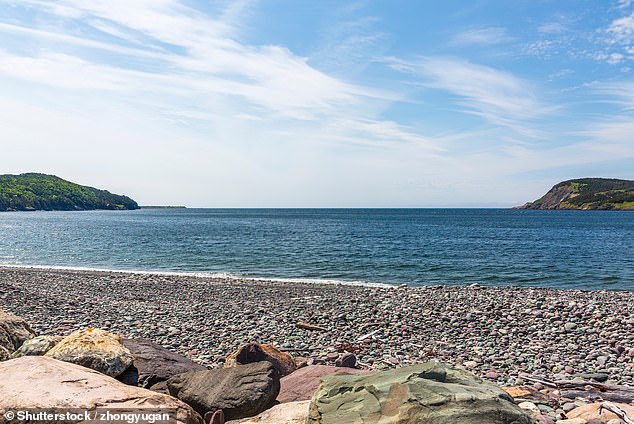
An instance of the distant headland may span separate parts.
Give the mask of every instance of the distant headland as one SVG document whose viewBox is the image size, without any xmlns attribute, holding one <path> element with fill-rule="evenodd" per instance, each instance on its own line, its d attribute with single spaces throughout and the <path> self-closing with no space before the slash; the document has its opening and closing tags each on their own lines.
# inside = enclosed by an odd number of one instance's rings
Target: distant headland
<svg viewBox="0 0 634 424">
<path fill-rule="evenodd" d="M 564 181 L 555 185 L 541 198 L 518 207 L 515 209 L 538 209 L 589 210 L 634 210 L 634 181 L 617 179 L 593 178 L 583 178 Z"/>
<path fill-rule="evenodd" d="M 100 209 L 107 210 L 128 210 L 139 209 L 138 203 L 126 196 L 114 194 L 107 191 L 70 182 L 56 176 L 38 173 L 26 173 L 18 175 L 0 175 L 0 211 L 35 211 L 40 210 L 53 211 L 96 210 Z"/>
</svg>

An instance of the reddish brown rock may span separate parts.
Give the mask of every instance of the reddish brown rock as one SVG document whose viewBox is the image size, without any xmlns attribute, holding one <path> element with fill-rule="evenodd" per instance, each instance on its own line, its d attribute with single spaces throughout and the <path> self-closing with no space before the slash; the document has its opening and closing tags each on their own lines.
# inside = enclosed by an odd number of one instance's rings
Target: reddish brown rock
<svg viewBox="0 0 634 424">
<path fill-rule="evenodd" d="M 28 409 L 46 410 L 79 409 L 139 410 L 143 408 L 167 410 L 173 410 L 176 415 L 175 424 L 202 424 L 202 419 L 191 407 L 175 398 L 140 388 L 125 385 L 112 378 L 88 368 L 42 356 L 25 356 L 0 363 L 0 423 L 5 412 Z"/>
<path fill-rule="evenodd" d="M 297 364 L 290 354 L 281 351 L 273 345 L 267 344 L 249 343 L 239 348 L 236 352 L 231 354 L 226 358 L 225 365 L 226 368 L 234 367 L 238 365 L 245 365 L 251 363 L 265 361 L 272 363 L 280 378 L 292 373 L 297 369 Z"/>
<path fill-rule="evenodd" d="M 358 374 L 368 372 L 368 371 L 342 367 L 337 367 L 322 365 L 312 365 L 301 368 L 293 373 L 280 379 L 280 392 L 276 400 L 281 403 L 310 400 L 320 384 L 320 377 L 338 372 L 349 374 Z"/>
<path fill-rule="evenodd" d="M 206 370 L 206 367 L 196 363 L 149 340 L 145 339 L 123 339 L 122 342 L 125 347 L 129 349 L 134 358 L 134 366 L 138 371 L 138 386 L 154 390 L 167 392 L 166 384 L 159 384 L 166 381 L 173 376 L 191 371 L 201 371 Z"/>
</svg>

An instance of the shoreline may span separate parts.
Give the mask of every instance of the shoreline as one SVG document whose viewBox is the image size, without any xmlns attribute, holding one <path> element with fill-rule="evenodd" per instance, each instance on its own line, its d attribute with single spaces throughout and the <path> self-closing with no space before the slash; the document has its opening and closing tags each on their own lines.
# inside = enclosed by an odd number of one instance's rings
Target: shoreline
<svg viewBox="0 0 634 424">
<path fill-rule="evenodd" d="M 582 373 L 602 373 L 616 383 L 632 385 L 634 381 L 634 293 L 628 291 L 555 289 L 538 287 L 480 286 L 445 286 L 371 287 L 359 285 L 327 284 L 187 275 L 0 266 L 0 307 L 26 319 L 38 333 L 66 335 L 75 330 L 87 327 L 103 328 L 130 338 L 147 338 L 209 367 L 221 366 L 225 356 L 247 342 L 271 343 L 313 363 L 329 363 L 334 352 L 353 351 L 364 366 L 374 369 L 392 368 L 434 359 L 460 366 L 501 385 L 516 385 L 522 380 L 522 374 L 571 378 Z M 327 328 L 327 332 L 310 331 L 295 327 L 300 321 Z"/>
<path fill-rule="evenodd" d="M 243 276 L 227 272 L 184 271 L 134 270 L 115 269 L 74 266 L 34 265 L 8 264 L 0 264 L 0 269 L 5 268 L 13 268 L 30 270 L 51 271 L 90 272 L 131 274 L 165 276 L 174 276 L 229 280 L 242 281 L 265 282 L 274 282 L 294 284 L 305 284 L 346 285 L 366 287 L 389 288 L 396 288 L 404 285 L 397 283 L 388 283 L 364 281 L 311 278 L 258 277 Z M 413 287 L 425 287 L 423 286 L 410 286 Z"/>
</svg>

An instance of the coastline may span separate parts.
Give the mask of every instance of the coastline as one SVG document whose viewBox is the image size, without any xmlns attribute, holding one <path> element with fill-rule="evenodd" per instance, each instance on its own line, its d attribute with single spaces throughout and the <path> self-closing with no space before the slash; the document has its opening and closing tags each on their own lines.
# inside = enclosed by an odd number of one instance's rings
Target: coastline
<svg viewBox="0 0 634 424">
<path fill-rule="evenodd" d="M 211 368 L 220 366 L 226 355 L 248 341 L 275 344 L 298 357 L 311 358 L 314 363 L 329 363 L 328 353 L 346 350 L 355 352 L 361 364 L 374 369 L 392 368 L 435 359 L 466 368 L 478 375 L 502 385 L 517 385 L 524 374 L 571 377 L 586 373 L 602 373 L 615 383 L 632 385 L 634 381 L 634 293 L 627 291 L 595 291 L 493 286 L 372 287 L 359 285 L 327 284 L 174 274 L 0 266 L 0 308 L 26 318 L 37 333 L 65 335 L 80 328 L 97 327 L 135 338 L 148 338 Z M 301 321 L 327 328 L 327 333 L 296 328 L 296 323 Z"/>
</svg>

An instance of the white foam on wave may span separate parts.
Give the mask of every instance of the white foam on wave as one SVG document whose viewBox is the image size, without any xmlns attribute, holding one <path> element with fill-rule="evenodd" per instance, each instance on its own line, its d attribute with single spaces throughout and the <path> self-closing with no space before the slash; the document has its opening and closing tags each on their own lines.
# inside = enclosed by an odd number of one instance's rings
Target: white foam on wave
<svg viewBox="0 0 634 424">
<path fill-rule="evenodd" d="M 0 262 L 0 267 L 11 268 L 43 270 L 79 271 L 88 272 L 107 272 L 128 274 L 151 275 L 176 276 L 208 278 L 219 279 L 258 281 L 265 281 L 287 283 L 295 283 L 318 284 L 358 286 L 380 288 L 396 288 L 396 285 L 385 283 L 365 281 L 347 280 L 308 278 L 290 278 L 260 277 L 246 276 L 223 272 L 207 272 L 193 271 L 189 272 L 181 271 L 163 271 L 129 270 L 70 266 L 38 265 L 10 264 Z"/>
</svg>

